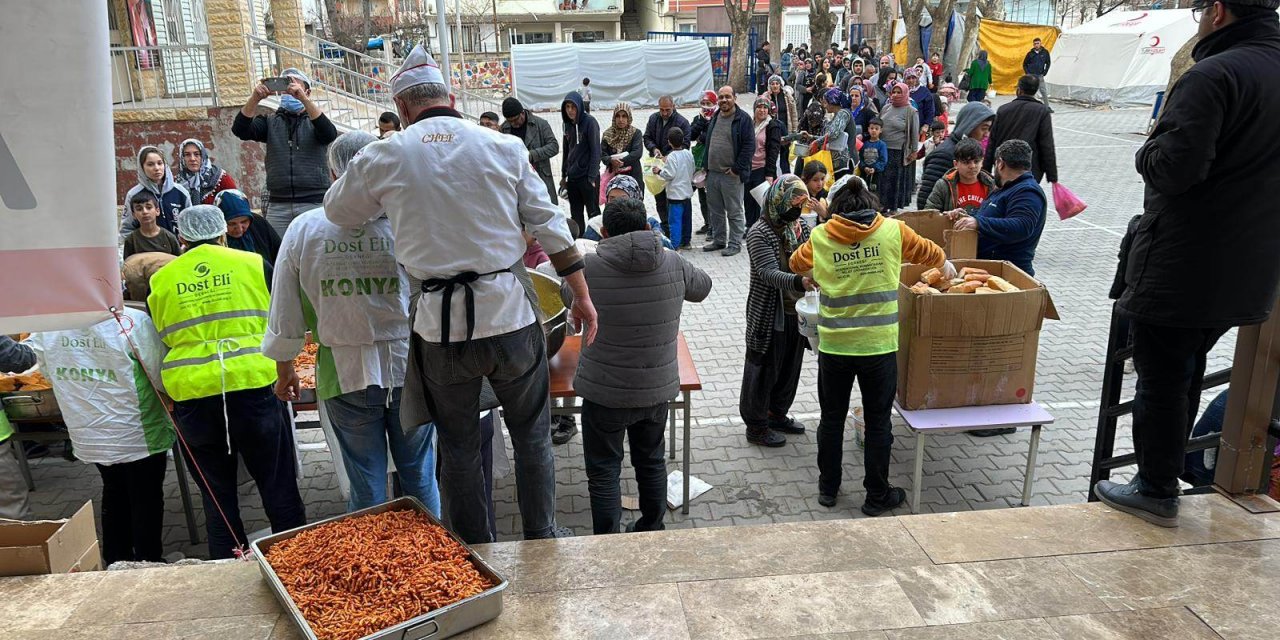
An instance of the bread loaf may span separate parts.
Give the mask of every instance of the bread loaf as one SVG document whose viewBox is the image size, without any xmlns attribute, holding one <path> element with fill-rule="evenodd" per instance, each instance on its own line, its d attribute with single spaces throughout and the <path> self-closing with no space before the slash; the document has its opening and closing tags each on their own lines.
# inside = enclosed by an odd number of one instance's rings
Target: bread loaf
<svg viewBox="0 0 1280 640">
<path fill-rule="evenodd" d="M 972 267 L 963 267 L 960 271 L 959 276 L 963 278 L 968 275 L 972 274 L 989 275 L 988 271 L 983 269 Z"/>
<path fill-rule="evenodd" d="M 985 283 L 991 276 L 987 274 L 983 273 L 971 273 L 962 277 L 966 281 L 974 281 L 981 282 Z"/>
<path fill-rule="evenodd" d="M 973 292 L 976 294 L 993 294 L 1000 293 L 999 291 L 986 287 L 980 287 Z"/>
<path fill-rule="evenodd" d="M 958 293 L 962 294 L 973 293 L 978 289 L 983 287 L 983 283 L 975 281 L 969 281 L 953 285 L 947 292 L 954 294 Z"/>
<path fill-rule="evenodd" d="M 943 275 L 940 269 L 933 268 L 922 273 L 920 280 L 927 285 L 932 286 L 943 280 Z"/>
<path fill-rule="evenodd" d="M 1021 291 L 1018 287 L 1010 283 L 1006 280 L 997 276 L 992 276 L 986 281 L 986 285 L 990 288 L 995 289 L 1001 292 L 1012 292 Z"/>
<path fill-rule="evenodd" d="M 926 294 L 930 288 L 927 284 L 923 282 L 919 282 L 911 286 L 910 289 L 913 293 L 918 294 Z"/>
</svg>

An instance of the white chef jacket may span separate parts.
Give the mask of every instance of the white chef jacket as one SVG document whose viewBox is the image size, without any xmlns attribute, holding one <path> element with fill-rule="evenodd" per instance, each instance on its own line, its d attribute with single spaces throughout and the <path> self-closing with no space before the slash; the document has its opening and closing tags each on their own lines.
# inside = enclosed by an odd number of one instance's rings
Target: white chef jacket
<svg viewBox="0 0 1280 640">
<path fill-rule="evenodd" d="M 132 462 L 169 449 L 176 438 L 171 421 L 147 377 L 148 370 L 158 385 L 165 348 L 150 317 L 144 312 L 126 307 L 120 322 L 112 318 L 83 329 L 33 333 L 25 342 L 35 351 L 42 372 L 51 383 L 77 457 L 83 462 L 106 465 Z M 140 361 L 133 356 L 133 346 L 141 357 Z M 122 331 L 122 326 L 129 331 L 127 337 Z"/>
<path fill-rule="evenodd" d="M 496 132 L 464 120 L 451 110 L 434 108 L 432 115 L 409 126 L 399 135 L 369 144 L 351 161 L 345 174 L 332 185 L 325 197 L 325 214 L 331 222 L 344 227 L 356 227 L 385 211 L 394 232 L 396 259 L 417 279 L 450 278 L 468 272 L 483 274 L 504 270 L 521 261 L 525 251 L 522 227 L 530 232 L 550 255 L 569 249 L 573 242 L 564 213 L 551 202 L 544 183 L 529 163 L 527 150 L 520 138 Z M 483 276 L 471 285 L 475 303 L 475 325 L 472 337 L 477 339 L 510 333 L 534 323 L 536 319 L 520 282 L 509 272 Z M 442 343 L 442 292 L 431 292 L 420 297 L 414 330 L 427 342 Z M 452 296 L 449 342 L 463 342 L 467 336 L 465 290 L 457 285 Z"/>
<path fill-rule="evenodd" d="M 303 213 L 291 222 L 282 240 L 274 271 L 267 332 L 262 347 L 264 355 L 278 362 L 290 362 L 301 351 L 308 329 L 322 347 L 317 357 L 317 393 L 321 400 L 375 386 L 391 389 L 403 386 L 408 352 L 408 279 L 395 260 L 390 222 L 383 216 L 353 229 L 344 229 L 329 222 L 322 207 Z"/>
</svg>

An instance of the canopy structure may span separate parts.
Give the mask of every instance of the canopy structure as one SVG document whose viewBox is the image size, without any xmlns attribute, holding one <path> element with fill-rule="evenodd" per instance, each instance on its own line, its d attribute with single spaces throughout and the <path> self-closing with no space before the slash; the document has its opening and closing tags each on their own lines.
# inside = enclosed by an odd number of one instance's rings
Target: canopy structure
<svg viewBox="0 0 1280 640">
<path fill-rule="evenodd" d="M 1172 60 L 1181 47 L 1196 34 L 1197 26 L 1190 9 L 1115 12 L 1066 31 L 1062 34 L 1052 52 L 1053 62 L 1046 80 L 1051 98 L 1076 100 L 1094 104 L 1108 103 L 1113 106 L 1153 105 L 1157 92 L 1164 90 L 1169 80 Z"/>
<path fill-rule="evenodd" d="M 1024 74 L 1023 62 L 1035 39 L 1040 38 L 1045 48 L 1050 50 L 1055 67 L 1058 53 L 1055 43 L 1059 41 L 1060 30 L 1053 26 L 1000 21 L 983 18 L 979 21 L 978 48 L 988 52 L 988 60 L 992 66 L 992 88 L 1000 95 L 1011 95 L 1015 93 L 1018 79 Z M 965 61 L 966 68 L 971 61 Z"/>
<path fill-rule="evenodd" d="M 514 45 L 511 52 L 515 94 L 527 109 L 558 109 L 567 93 L 579 89 L 584 78 L 591 78 L 592 105 L 610 106 L 623 102 L 636 106 L 655 106 L 662 95 L 671 95 L 678 104 L 698 103 L 705 91 L 713 89 L 710 51 L 702 38 L 667 42 L 633 41 L 593 43 L 559 43 Z"/>
</svg>

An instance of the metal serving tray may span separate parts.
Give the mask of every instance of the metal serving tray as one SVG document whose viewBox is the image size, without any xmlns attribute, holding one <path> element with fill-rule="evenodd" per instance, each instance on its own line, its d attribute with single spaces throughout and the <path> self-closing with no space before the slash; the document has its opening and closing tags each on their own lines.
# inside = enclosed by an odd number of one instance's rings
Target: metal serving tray
<svg viewBox="0 0 1280 640">
<path fill-rule="evenodd" d="M 467 550 L 470 560 L 480 573 L 495 582 L 495 586 L 478 594 L 366 636 L 360 640 L 436 640 L 456 635 L 498 617 L 503 609 L 502 593 L 509 583 L 467 545 L 446 527 L 450 536 Z M 424 513 L 432 523 L 443 526 L 419 501 L 411 497 L 401 497 L 383 504 L 323 520 L 253 541 L 251 547 L 266 581 L 282 605 L 286 608 L 297 627 L 308 640 L 319 640 L 267 560 L 266 555 L 274 544 L 294 537 L 300 533 L 324 524 L 361 516 L 391 511 L 412 510 Z"/>
</svg>

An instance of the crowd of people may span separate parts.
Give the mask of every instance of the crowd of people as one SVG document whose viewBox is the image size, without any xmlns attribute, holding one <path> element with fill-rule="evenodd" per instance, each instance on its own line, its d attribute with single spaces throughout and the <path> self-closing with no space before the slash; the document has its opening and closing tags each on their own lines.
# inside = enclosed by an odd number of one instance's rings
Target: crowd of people
<svg viewBox="0 0 1280 640">
<path fill-rule="evenodd" d="M 941 248 L 891 215 L 911 202 L 947 213 L 956 228 L 977 230 L 979 258 L 1010 261 L 1031 275 L 1048 204 L 1040 181 L 1057 179 L 1049 108 L 1036 98 L 1041 73 L 1022 76 L 1016 99 L 994 111 L 981 99 L 968 102 L 949 120 L 945 70 L 936 59 L 903 68 L 865 48 L 810 57 L 801 46 L 764 83 L 749 112 L 730 86 L 705 94 L 696 117 L 686 121 L 668 96 L 640 130 L 628 105 L 616 106 L 603 133 L 577 90 L 562 102 L 563 137 L 513 97 L 475 124 L 455 110 L 447 82 L 428 53 L 416 47 L 390 83 L 397 111 L 379 119 L 379 135 L 337 132 L 309 95 L 309 80 L 296 68 L 276 113 L 256 113 L 269 89 L 259 85 L 233 126 L 238 137 L 266 144 L 267 216 L 259 216 L 198 139 L 181 141 L 177 178 L 157 145 L 138 150 L 138 185 L 127 194 L 121 231 L 131 295 L 147 303 L 87 329 L 39 333 L 20 343 L 0 335 L 0 370 L 66 367 L 88 373 L 52 380 L 63 406 L 89 407 L 63 415 L 78 456 L 101 472 L 106 560 L 161 560 L 165 453 L 180 436 L 203 496 L 211 558 L 231 557 L 247 542 L 238 507 L 237 460 L 255 481 L 273 531 L 304 524 L 288 404 L 303 393 L 294 361 L 308 340 L 318 344 L 315 395 L 327 410 L 351 484 L 350 510 L 385 501 L 390 456 L 401 486 L 472 544 L 494 540 L 490 410 L 501 405 L 512 445 L 520 515 L 526 540 L 572 535 L 556 522 L 553 441 L 546 344 L 527 267 L 558 275 L 582 352 L 574 387 L 582 401 L 583 447 L 595 534 L 623 530 L 619 480 L 626 440 L 639 487 L 641 515 L 626 530 L 662 530 L 666 489 L 663 439 L 669 402 L 680 388 L 675 342 L 684 303 L 706 300 L 714 283 L 678 251 L 689 246 L 695 190 L 709 238 L 704 251 L 748 252 L 745 356 L 739 409 L 748 443 L 777 448 L 807 427 L 790 415 L 807 345 L 798 332 L 797 303 L 807 292 L 818 292 L 818 502 L 832 508 L 838 503 L 845 422 L 855 381 L 865 410 L 864 514 L 881 515 L 902 504 L 906 494 L 889 482 L 890 414 L 897 383 L 897 296 L 901 263 L 923 264 L 956 275 Z M 1118 306 L 1133 317 L 1139 388 L 1134 410 L 1139 473 L 1130 484 L 1101 483 L 1096 490 L 1107 503 L 1166 527 L 1176 523 L 1181 448 L 1205 354 L 1227 327 L 1264 320 L 1276 300 L 1276 219 L 1255 203 L 1257 180 L 1275 182 L 1280 172 L 1246 169 L 1265 153 L 1220 154 L 1186 162 L 1206 131 L 1224 132 L 1214 145 L 1259 146 L 1267 139 L 1230 124 L 1210 96 L 1229 77 L 1249 99 L 1274 98 L 1277 90 L 1244 70 L 1280 60 L 1275 0 L 1203 5 L 1198 63 L 1169 96 L 1166 111 L 1136 160 L 1147 187 L 1146 209 L 1124 244 Z M 26 517 L 26 494 L 10 456 L 0 456 L 0 516 Z M 1251 219 L 1247 239 L 1235 223 L 1194 223 L 1206 200 L 1226 195 Z M 1231 249 L 1193 275 L 1181 269 L 1192 237 Z M 661 182 L 654 196 L 658 219 L 649 218 L 641 184 Z M 1257 269 L 1248 280 L 1223 274 L 1240 260 Z M 1048 69 L 1037 41 L 1027 63 Z M 466 167 L 451 180 L 439 180 L 439 167 Z M 550 163 L 562 154 L 562 176 L 557 186 Z M 982 55 L 967 73 L 980 84 Z M 1210 285 L 1170 287 L 1191 277 Z M 12 433 L 0 416 L 0 442 Z"/>
</svg>

